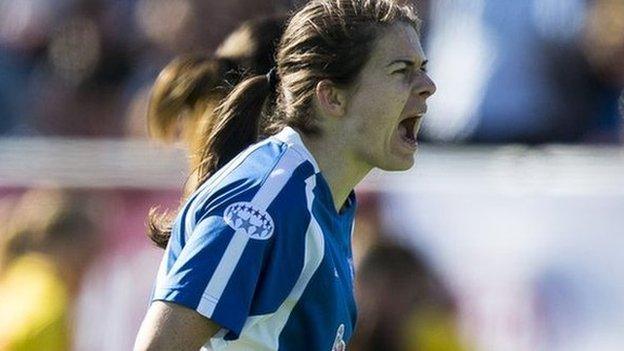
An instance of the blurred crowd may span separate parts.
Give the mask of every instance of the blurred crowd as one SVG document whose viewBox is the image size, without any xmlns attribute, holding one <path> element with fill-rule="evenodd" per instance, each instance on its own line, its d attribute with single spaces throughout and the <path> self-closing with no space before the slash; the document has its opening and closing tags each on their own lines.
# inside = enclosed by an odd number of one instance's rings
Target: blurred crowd
<svg viewBox="0 0 624 351">
<path fill-rule="evenodd" d="M 222 39 L 241 21 L 252 17 L 286 11 L 292 4 L 286 0 L 261 1 L 138 0 L 0 0 L 0 117 L 0 135 L 44 135 L 110 137 L 144 134 L 145 124 L 141 117 L 144 112 L 145 92 L 165 64 L 180 53 L 198 53 L 211 52 Z M 135 124 L 135 113 L 140 121 Z"/>
<path fill-rule="evenodd" d="M 624 3 L 620 0 L 478 0 L 474 1 L 454 0 L 432 1 L 428 41 L 428 52 L 432 65 L 432 76 L 440 87 L 431 104 L 429 118 L 425 119 L 425 131 L 427 136 L 436 141 L 460 141 L 480 143 L 619 143 L 622 139 L 622 118 L 618 111 L 618 100 L 624 86 Z"/>
<path fill-rule="evenodd" d="M 617 0 L 451 0 L 429 1 L 416 1 L 425 23 L 423 38 L 430 61 L 431 75 L 438 84 L 439 92 L 432 100 L 422 137 L 437 142 L 498 143 L 515 142 L 532 144 L 550 142 L 619 143 L 622 139 L 622 119 L 618 110 L 618 102 L 624 86 L 624 2 Z M 286 13 L 300 2 L 296 0 L 238 1 L 188 0 L 0 0 L 0 135 L 47 135 L 104 137 L 139 136 L 145 133 L 144 114 L 150 87 L 158 73 L 171 59 L 182 53 L 212 53 L 222 39 L 241 21 L 259 16 Z"/>
</svg>

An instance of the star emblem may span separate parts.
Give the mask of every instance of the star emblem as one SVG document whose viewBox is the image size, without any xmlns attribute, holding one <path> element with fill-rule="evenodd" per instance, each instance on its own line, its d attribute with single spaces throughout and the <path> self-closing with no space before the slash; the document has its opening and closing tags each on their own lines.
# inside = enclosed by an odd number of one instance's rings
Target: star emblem
<svg viewBox="0 0 624 351">
<path fill-rule="evenodd" d="M 243 230 L 251 239 L 266 240 L 272 236 L 274 229 L 274 224 L 272 218 L 266 211 L 250 202 L 239 202 L 230 205 L 225 209 L 223 217 L 225 222 L 232 228 L 235 230 Z"/>
</svg>

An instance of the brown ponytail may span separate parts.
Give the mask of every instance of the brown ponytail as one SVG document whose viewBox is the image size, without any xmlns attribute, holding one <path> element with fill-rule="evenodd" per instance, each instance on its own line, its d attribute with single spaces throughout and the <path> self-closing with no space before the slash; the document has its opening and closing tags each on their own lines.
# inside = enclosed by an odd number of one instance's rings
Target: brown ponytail
<svg viewBox="0 0 624 351">
<path fill-rule="evenodd" d="M 201 148 L 201 162 L 197 170 L 199 183 L 203 182 L 248 146 L 258 141 L 260 122 L 263 115 L 263 109 L 266 100 L 271 93 L 271 84 L 266 76 L 254 76 L 238 84 L 216 111 L 218 116 L 211 133 Z"/>
<path fill-rule="evenodd" d="M 252 77 L 237 85 L 215 112 L 216 116 L 209 135 L 205 140 L 199 150 L 201 162 L 194 171 L 196 177 L 195 188 L 197 188 L 224 165 L 247 147 L 257 141 L 259 136 L 262 117 L 265 113 L 265 102 L 272 92 L 272 87 L 267 76 L 262 75 Z M 171 223 L 173 219 L 168 212 L 159 213 L 157 208 L 153 208 L 149 213 L 148 228 L 148 236 L 158 247 L 165 248 L 171 235 Z"/>
<path fill-rule="evenodd" d="M 281 36 L 287 19 L 285 14 L 245 21 L 226 38 L 216 51 L 213 58 L 197 56 L 185 56 L 170 63 L 159 76 L 152 91 L 148 117 L 150 135 L 167 141 L 174 139 L 179 119 L 184 118 L 182 139 L 189 145 L 191 174 L 187 181 L 182 201 L 211 175 L 243 149 L 258 139 L 259 129 L 265 130 L 261 116 L 264 102 L 272 90 L 264 76 L 256 76 L 237 85 L 243 77 L 243 72 L 254 75 L 267 73 L 275 64 L 275 48 Z M 164 248 L 170 238 L 172 216 L 153 207 L 148 216 L 148 237 L 158 246 Z"/>
<path fill-rule="evenodd" d="M 215 107 L 227 93 L 224 87 L 226 75 L 235 70 L 235 65 L 228 59 L 194 55 L 187 55 L 175 59 L 162 70 L 155 82 L 151 93 L 147 114 L 148 130 L 151 137 L 166 141 L 172 141 L 177 139 L 177 132 L 181 128 L 182 138 L 186 143 L 191 155 L 190 162 L 192 168 L 198 167 L 199 160 L 196 156 L 201 140 L 201 131 L 210 130 L 213 123 L 214 117 L 204 112 L 212 110 L 211 105 Z M 171 215 L 166 212 L 160 212 L 157 207 L 151 209 L 148 215 L 148 237 L 158 246 L 164 248 L 170 236 L 171 226 Z"/>
</svg>

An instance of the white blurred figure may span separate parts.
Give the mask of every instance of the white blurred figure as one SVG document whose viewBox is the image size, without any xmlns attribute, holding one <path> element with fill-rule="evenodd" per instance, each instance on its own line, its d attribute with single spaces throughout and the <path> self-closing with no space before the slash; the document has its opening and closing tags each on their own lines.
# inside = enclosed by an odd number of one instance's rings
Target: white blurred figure
<svg viewBox="0 0 624 351">
<path fill-rule="evenodd" d="M 525 1 L 503 0 L 441 0 L 433 3 L 430 39 L 431 74 L 441 83 L 439 93 L 431 102 L 431 117 L 424 121 L 424 131 L 428 138 L 437 141 L 469 141 L 485 143 L 604 142 L 616 142 L 618 122 L 613 120 L 614 112 L 611 108 L 615 101 L 612 84 L 603 80 L 593 67 L 588 65 L 584 56 L 605 51 L 595 45 L 590 50 L 579 44 L 591 29 L 593 14 L 586 0 L 537 0 Z M 608 20 L 602 12 L 598 17 L 604 21 Z M 597 43 L 605 40 L 591 40 Z"/>
</svg>

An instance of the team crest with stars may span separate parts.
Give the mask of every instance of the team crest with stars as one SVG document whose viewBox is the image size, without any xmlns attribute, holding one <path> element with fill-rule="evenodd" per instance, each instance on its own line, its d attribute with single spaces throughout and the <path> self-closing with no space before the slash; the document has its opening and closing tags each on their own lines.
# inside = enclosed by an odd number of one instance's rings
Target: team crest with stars
<svg viewBox="0 0 624 351">
<path fill-rule="evenodd" d="M 266 240 L 272 236 L 274 229 L 274 223 L 270 215 L 265 210 L 261 209 L 249 202 L 238 202 L 230 205 L 224 210 L 224 220 L 229 226 L 235 230 L 243 230 L 251 239 Z"/>
</svg>

